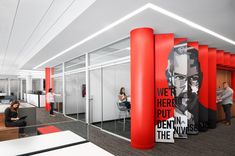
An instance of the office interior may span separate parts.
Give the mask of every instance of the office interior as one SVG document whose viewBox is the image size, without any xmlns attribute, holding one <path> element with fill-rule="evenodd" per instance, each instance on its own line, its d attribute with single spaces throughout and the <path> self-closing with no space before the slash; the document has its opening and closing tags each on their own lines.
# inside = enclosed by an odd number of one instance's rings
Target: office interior
<svg viewBox="0 0 235 156">
<path fill-rule="evenodd" d="M 138 28 L 152 28 L 155 34 L 163 34 L 174 33 L 176 38 L 187 37 L 189 41 L 198 41 L 200 45 L 207 45 L 212 48 L 226 52 L 230 52 L 231 56 L 235 55 L 235 34 L 231 31 L 235 24 L 231 19 L 234 15 L 235 4 L 232 0 L 218 1 L 220 0 L 196 1 L 177 0 L 173 2 L 169 0 L 164 1 L 160 0 L 131 0 L 123 1 L 105 0 L 101 1 L 95 0 L 82 1 L 78 0 L 61 1 L 53 0 L 36 1 L 34 2 L 26 0 L 9 1 L 3 0 L 0 5 L 4 13 L 0 15 L 4 21 L 1 25 L 0 35 L 2 40 L 0 45 L 4 50 L 0 53 L 0 148 L 5 146 L 6 151 L 13 151 L 5 155 L 68 155 L 70 150 L 73 154 L 108 155 L 186 155 L 190 154 L 205 155 L 235 155 L 233 139 L 235 139 L 235 100 L 231 108 L 232 120 L 231 126 L 227 127 L 222 123 L 225 119 L 225 114 L 221 104 L 216 103 L 216 129 L 212 129 L 197 135 L 192 135 L 185 139 L 176 139 L 174 144 L 154 142 L 154 147 L 145 150 L 132 147 L 131 125 L 132 119 L 131 110 L 121 106 L 119 102 L 119 94 L 121 87 L 125 88 L 128 103 L 132 104 L 131 92 L 132 87 L 131 54 L 131 40 L 130 32 Z M 17 128 L 9 128 L 4 125 L 5 120 L 4 111 L 14 99 L 20 101 L 19 116 L 26 116 L 25 137 L 20 136 Z M 223 82 L 227 82 L 233 88 L 235 68 L 235 59 L 231 59 L 229 65 L 216 64 L 216 90 L 222 89 Z M 53 89 L 56 94 L 54 107 L 55 117 L 49 115 L 49 104 L 47 100 L 48 87 Z M 204 27 L 202 29 L 180 20 L 166 13 L 168 11 Z M 14 149 L 11 144 L 22 144 L 28 141 L 33 143 L 24 149 Z M 46 134 L 41 133 L 40 128 L 46 128 Z M 34 143 L 34 139 L 39 139 L 41 143 Z M 214 31 L 219 35 L 213 35 Z M 221 10 L 225 14 L 220 14 Z M 217 20 L 212 17 L 217 16 Z M 143 105 L 143 109 L 148 106 Z M 6 19 L 9 14 L 10 18 Z"/>
</svg>

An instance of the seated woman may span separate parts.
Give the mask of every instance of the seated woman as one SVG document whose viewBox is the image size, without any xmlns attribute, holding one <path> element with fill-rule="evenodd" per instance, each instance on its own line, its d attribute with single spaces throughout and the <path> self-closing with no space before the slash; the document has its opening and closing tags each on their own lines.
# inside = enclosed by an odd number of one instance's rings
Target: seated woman
<svg viewBox="0 0 235 156">
<path fill-rule="evenodd" d="M 121 87 L 118 97 L 119 97 L 119 103 L 121 106 L 125 106 L 129 111 L 131 107 L 130 104 L 130 103 L 131 102 L 127 101 L 127 97 L 125 92 L 125 88 L 123 87 Z"/>
<path fill-rule="evenodd" d="M 19 132 L 22 137 L 26 136 L 24 130 L 25 125 L 26 127 L 26 123 L 25 119 L 20 119 L 18 115 L 18 111 L 20 103 L 18 102 L 20 101 L 13 101 L 10 105 L 10 107 L 6 108 L 5 113 L 5 126 L 8 127 L 20 127 L 19 130 Z"/>
</svg>

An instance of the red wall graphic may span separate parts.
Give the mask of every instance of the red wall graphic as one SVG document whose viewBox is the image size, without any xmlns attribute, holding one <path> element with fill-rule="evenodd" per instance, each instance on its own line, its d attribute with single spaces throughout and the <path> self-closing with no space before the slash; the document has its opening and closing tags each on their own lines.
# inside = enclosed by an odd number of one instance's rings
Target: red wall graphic
<svg viewBox="0 0 235 156">
<path fill-rule="evenodd" d="M 217 64 L 224 64 L 224 51 L 222 50 L 217 50 Z"/>
<path fill-rule="evenodd" d="M 230 53 L 228 52 L 224 52 L 224 65 L 230 66 Z"/>
<path fill-rule="evenodd" d="M 216 115 L 217 117 L 216 111 L 217 107 L 216 102 L 216 68 L 216 49 L 214 48 L 209 48 L 208 51 L 208 73 L 209 71 L 208 78 L 208 128 L 216 128 L 216 122 L 217 120 Z"/>
<path fill-rule="evenodd" d="M 235 54 L 229 54 L 231 55 L 230 58 L 230 65 L 233 67 L 235 67 Z"/>
<path fill-rule="evenodd" d="M 206 131 L 208 127 L 208 46 L 206 45 L 200 45 L 199 48 L 199 60 L 201 68 L 201 69 L 203 76 L 201 86 L 199 92 L 199 102 L 200 100 L 199 109 L 199 131 Z"/>
<path fill-rule="evenodd" d="M 172 93 L 173 89 L 169 88 L 168 81 L 166 75 L 166 70 L 168 66 L 168 58 L 174 47 L 174 34 L 159 34 L 155 35 L 155 97 L 156 113 L 155 117 L 156 125 L 156 142 L 174 142 L 173 136 L 174 128 L 174 123 L 173 125 L 174 119 L 174 106 L 172 106 L 172 102 L 174 98 L 173 99 Z M 163 128 L 163 123 L 167 123 L 166 122 L 170 123 L 170 126 L 164 127 Z M 166 100 L 170 100 L 169 104 L 168 105 Z"/>
<path fill-rule="evenodd" d="M 194 42 L 196 41 L 192 42 L 188 42 L 188 57 L 189 55 L 188 62 L 188 99 L 189 97 L 188 107 L 189 113 L 193 114 L 192 115 L 192 119 L 188 120 L 188 134 L 198 134 L 199 113 L 199 102 L 198 98 L 199 98 L 198 93 L 200 88 L 201 80 L 203 76 L 201 73 L 201 70 L 199 58 L 199 46 L 198 42 Z"/>
<path fill-rule="evenodd" d="M 174 142 L 174 138 L 187 138 L 187 134 L 196 134 L 200 131 L 205 131 L 209 128 L 216 128 L 216 72 L 216 68 L 234 70 L 232 73 L 232 87 L 235 91 L 235 54 L 231 54 L 214 48 L 210 48 L 206 45 L 199 45 L 198 42 L 187 42 L 187 38 L 178 38 L 174 39 L 174 33 L 153 35 L 153 29 L 149 28 L 139 28 L 131 31 L 130 35 L 131 55 L 131 116 L 131 143 L 132 147 L 140 149 L 148 149 L 153 147 L 155 142 Z M 198 129 L 194 131 L 187 130 L 192 123 Z M 185 135 L 177 130 L 177 128 L 187 128 Z M 46 69 L 46 79 L 50 81 L 48 74 L 48 69 Z M 179 97 L 182 97 L 181 101 L 177 101 Z"/>
<path fill-rule="evenodd" d="M 153 29 L 149 28 L 139 28 L 131 31 L 130 35 L 131 55 L 131 104 L 131 143 L 132 147 L 140 149 L 146 149 L 151 148 L 155 145 L 154 138 L 154 130 L 155 128 L 154 123 L 155 113 L 154 115 L 155 110 L 154 105 L 154 69 L 154 38 Z"/>
<path fill-rule="evenodd" d="M 187 38 L 176 38 L 174 41 L 174 45 L 173 64 L 174 68 L 172 73 L 174 78 L 173 82 L 173 86 L 175 90 L 174 94 L 174 98 L 178 102 L 175 102 L 174 119 L 174 138 L 187 138 L 187 132 L 189 112 L 188 107 L 189 98 L 188 97 L 188 77 L 187 79 L 188 71 L 188 61 L 187 42 Z"/>
</svg>

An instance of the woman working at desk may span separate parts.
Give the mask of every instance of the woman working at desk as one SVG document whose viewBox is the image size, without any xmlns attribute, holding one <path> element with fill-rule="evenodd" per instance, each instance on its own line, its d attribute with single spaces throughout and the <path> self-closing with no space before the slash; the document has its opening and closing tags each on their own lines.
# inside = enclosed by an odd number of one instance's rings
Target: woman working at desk
<svg viewBox="0 0 235 156">
<path fill-rule="evenodd" d="M 24 132 L 24 128 L 26 125 L 26 123 L 25 118 L 19 118 L 18 113 L 19 105 L 20 105 L 19 101 L 13 101 L 10 105 L 10 107 L 6 108 L 5 113 L 5 126 L 8 127 L 20 127 L 19 130 L 19 132 L 22 137 L 25 136 L 26 136 Z"/>
<path fill-rule="evenodd" d="M 128 101 L 128 97 L 126 96 L 125 89 L 124 87 L 121 87 L 120 92 L 118 98 L 119 96 L 119 103 L 120 105 L 124 105 L 128 110 L 129 112 L 131 105 L 130 107 L 130 102 Z"/>
</svg>

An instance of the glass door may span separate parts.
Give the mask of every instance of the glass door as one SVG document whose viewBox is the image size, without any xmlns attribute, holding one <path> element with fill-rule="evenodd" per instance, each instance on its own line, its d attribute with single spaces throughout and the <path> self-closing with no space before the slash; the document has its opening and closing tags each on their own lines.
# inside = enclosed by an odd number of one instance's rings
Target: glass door
<svg viewBox="0 0 235 156">
<path fill-rule="evenodd" d="M 86 118 L 86 89 L 85 72 L 80 72 L 78 73 L 70 74 L 65 76 L 65 87 L 66 99 L 65 97 L 66 104 L 65 113 L 66 115 L 75 119 L 80 120 L 85 122 Z"/>
<path fill-rule="evenodd" d="M 55 77 L 53 78 L 54 82 L 54 93 L 59 95 L 57 96 L 55 96 L 55 104 L 54 108 L 55 106 L 55 111 L 60 112 L 58 113 L 63 113 L 63 95 L 62 97 L 63 93 L 63 89 L 62 76 L 58 77 Z"/>
<path fill-rule="evenodd" d="M 89 87 L 90 95 L 89 100 L 90 110 L 90 123 L 96 126 L 101 127 L 102 127 L 102 92 L 102 71 L 99 67 L 99 69 L 94 69 L 89 71 Z"/>
</svg>

